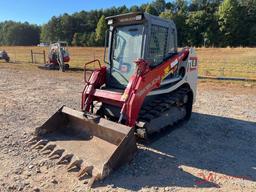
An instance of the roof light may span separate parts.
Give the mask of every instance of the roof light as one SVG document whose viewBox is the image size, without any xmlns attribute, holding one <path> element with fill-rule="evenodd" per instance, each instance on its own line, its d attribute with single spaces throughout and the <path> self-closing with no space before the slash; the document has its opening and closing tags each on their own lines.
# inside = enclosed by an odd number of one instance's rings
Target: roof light
<svg viewBox="0 0 256 192">
<path fill-rule="evenodd" d="M 142 20 L 142 15 L 137 15 L 135 19 L 137 21 Z"/>
<path fill-rule="evenodd" d="M 109 19 L 111 20 L 108 20 L 108 25 L 114 24 L 113 23 L 113 19 Z"/>
</svg>

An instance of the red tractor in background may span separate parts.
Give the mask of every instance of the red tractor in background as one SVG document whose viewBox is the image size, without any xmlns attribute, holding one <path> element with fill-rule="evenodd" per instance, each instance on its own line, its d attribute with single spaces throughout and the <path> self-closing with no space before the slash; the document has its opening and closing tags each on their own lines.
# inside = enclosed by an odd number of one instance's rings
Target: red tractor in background
<svg viewBox="0 0 256 192">
<path fill-rule="evenodd" d="M 68 48 L 68 43 L 64 41 L 59 41 L 56 43 L 50 44 L 49 48 L 48 59 L 48 63 L 42 66 L 40 66 L 38 67 L 42 69 L 55 70 L 59 70 L 63 72 L 69 69 L 69 64 L 67 64 L 70 60 L 70 58 Z"/>
</svg>

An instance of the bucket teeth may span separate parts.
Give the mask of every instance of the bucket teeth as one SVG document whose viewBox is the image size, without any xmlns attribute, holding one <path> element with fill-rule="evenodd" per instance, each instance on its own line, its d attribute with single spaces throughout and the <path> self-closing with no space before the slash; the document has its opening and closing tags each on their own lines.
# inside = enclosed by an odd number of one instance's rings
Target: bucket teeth
<svg viewBox="0 0 256 192">
<path fill-rule="evenodd" d="M 59 159 L 57 163 L 58 164 L 60 164 L 64 162 L 65 161 L 70 162 L 71 158 L 72 160 L 73 154 L 69 154 L 64 152 L 60 158 Z"/>
<path fill-rule="evenodd" d="M 32 145 L 36 143 L 36 141 L 37 143 L 39 138 L 37 137 L 33 137 L 26 142 L 28 145 Z"/>
<path fill-rule="evenodd" d="M 43 148 L 48 142 L 48 140 L 42 140 L 38 141 L 34 146 L 33 144 L 32 149 L 39 148 Z"/>
<path fill-rule="evenodd" d="M 89 165 L 89 166 L 84 163 L 83 163 L 81 167 L 80 171 L 79 171 L 77 176 L 80 177 L 81 177 L 86 174 L 88 175 L 92 175 L 93 166 Z"/>
<path fill-rule="evenodd" d="M 63 153 L 65 150 L 63 149 L 54 149 L 49 155 L 48 157 L 51 159 L 52 159 L 56 156 L 60 157 Z"/>
<path fill-rule="evenodd" d="M 73 158 L 69 164 L 67 168 L 67 170 L 69 170 L 75 167 L 76 167 L 80 168 L 82 163 L 82 160 L 75 158 Z"/>
<path fill-rule="evenodd" d="M 50 150 L 51 152 L 56 146 L 56 144 L 50 143 L 49 143 L 43 147 L 40 151 L 43 152 L 49 151 L 50 154 Z"/>
<path fill-rule="evenodd" d="M 97 177 L 96 176 L 92 176 L 94 177 L 90 178 L 87 184 L 87 189 L 91 189 L 92 186 L 97 179 Z"/>
</svg>

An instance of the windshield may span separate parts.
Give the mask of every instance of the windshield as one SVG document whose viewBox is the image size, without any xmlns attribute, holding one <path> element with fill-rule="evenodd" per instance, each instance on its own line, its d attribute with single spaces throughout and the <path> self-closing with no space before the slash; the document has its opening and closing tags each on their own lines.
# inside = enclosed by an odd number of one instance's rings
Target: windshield
<svg viewBox="0 0 256 192">
<path fill-rule="evenodd" d="M 124 86 L 126 86 L 129 81 L 129 79 L 134 72 L 136 68 L 136 66 L 134 62 L 137 58 L 141 58 L 142 39 L 143 27 L 142 25 L 134 25 L 130 26 L 127 26 L 117 27 L 114 31 L 111 61 L 111 66 L 112 70 L 111 71 L 111 75 L 115 78 L 117 82 Z"/>
</svg>

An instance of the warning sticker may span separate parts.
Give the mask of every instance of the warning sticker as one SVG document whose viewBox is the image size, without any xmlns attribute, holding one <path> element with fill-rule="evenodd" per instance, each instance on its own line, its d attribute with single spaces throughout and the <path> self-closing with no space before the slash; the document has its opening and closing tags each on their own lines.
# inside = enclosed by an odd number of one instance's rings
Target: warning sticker
<svg viewBox="0 0 256 192">
<path fill-rule="evenodd" d="M 178 60 L 177 59 L 170 64 L 171 68 L 172 68 L 176 65 L 178 64 Z"/>
</svg>

